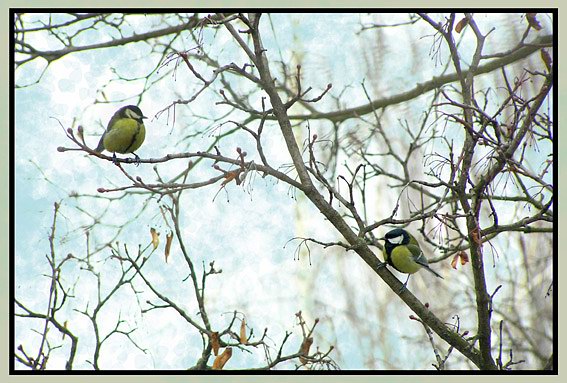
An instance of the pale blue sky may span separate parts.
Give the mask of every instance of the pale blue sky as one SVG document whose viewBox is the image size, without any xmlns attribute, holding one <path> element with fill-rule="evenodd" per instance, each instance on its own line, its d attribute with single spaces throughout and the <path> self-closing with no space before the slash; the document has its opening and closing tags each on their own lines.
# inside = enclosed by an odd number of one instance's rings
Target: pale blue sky
<svg viewBox="0 0 567 383">
<path fill-rule="evenodd" d="M 289 351 L 298 346 L 300 329 L 295 325 L 294 313 L 302 309 L 309 321 L 324 314 L 315 341 L 323 350 L 335 342 L 333 334 L 344 334 L 343 340 L 356 336 L 348 317 L 348 300 L 334 292 L 341 288 L 334 262 L 360 278 L 360 297 L 376 298 L 363 288 L 369 281 L 384 289 L 376 276 L 368 277 L 368 269 L 351 253 L 329 251 L 330 256 L 313 256 L 294 260 L 295 244 L 283 245 L 295 235 L 314 236 L 323 240 L 336 240 L 336 233 L 314 208 L 301 199 L 297 205 L 287 186 L 256 176 L 250 190 L 229 184 L 229 201 L 222 190 L 213 203 L 219 184 L 185 193 L 183 235 L 198 268 L 213 261 L 224 273 L 208 281 L 209 316 L 219 327 L 231 318 L 226 313 L 236 309 L 245 312 L 257 335 L 269 326 L 271 339 L 278 345 L 287 329 L 296 332 Z M 49 251 L 47 239 L 55 201 L 63 201 L 59 218 L 57 247 L 60 258 L 70 252 L 81 256 L 85 250 L 84 225 L 90 225 L 94 219 L 78 210 L 77 206 L 100 215 L 109 204 L 99 198 L 70 199 L 69 192 L 97 196 L 97 188 L 126 185 L 127 181 L 114 164 L 74 152 L 58 153 L 57 146 L 71 146 L 57 120 L 66 128 L 84 125 L 87 143 L 94 147 L 110 116 L 118 107 L 135 101 L 94 105 L 101 89 L 110 101 L 137 94 L 143 82 L 109 84 L 114 66 L 122 76 L 138 77 L 157 64 L 158 55 L 149 55 L 146 44 L 138 44 L 64 57 L 51 65 L 39 84 L 16 91 L 16 296 L 32 306 L 43 309 L 49 280 L 40 276 L 47 271 L 44 256 Z M 267 17 L 263 22 L 264 39 L 270 58 L 290 60 L 294 51 L 307 52 L 302 59 L 303 85 L 314 87 L 310 95 L 315 96 L 331 82 L 334 88 L 317 106 L 324 111 L 335 109 L 334 99 L 343 91 L 343 108 L 366 103 L 360 84 L 365 80 L 375 98 L 402 92 L 444 70 L 428 61 L 418 68 L 410 58 L 410 43 L 415 35 L 400 35 L 393 29 L 384 30 L 385 52 L 372 52 L 375 41 L 358 34 L 361 20 L 366 21 L 372 16 L 348 14 L 277 14 L 271 18 L 278 37 L 276 45 Z M 206 91 L 187 110 L 179 106 L 175 126 L 165 118 L 153 119 L 156 113 L 178 97 L 187 98 L 199 85 L 181 64 L 177 72 L 148 91 L 140 106 L 148 117 L 146 142 L 138 152 L 141 158 L 160 157 L 168 153 L 205 150 L 215 138 L 207 134 L 197 136 L 187 145 L 179 140 L 196 126 L 203 127 L 206 121 L 194 116 L 221 117 L 224 108 L 215 106 L 219 95 Z M 128 347 L 105 347 L 102 365 L 109 368 L 183 368 L 190 365 L 201 346 L 199 336 L 175 315 L 162 311 L 140 316 L 131 296 L 125 294 L 110 307 L 109 319 L 119 310 L 131 316 L 139 328 L 134 337 L 152 352 L 147 356 Z M 93 248 L 111 238 L 114 229 L 108 225 L 126 225 L 117 240 L 133 249 L 150 243 L 149 227 L 157 227 L 163 241 L 167 230 L 155 198 L 147 201 L 144 196 L 129 196 L 126 200 L 114 202 L 91 237 Z M 169 264 L 162 263 L 163 243 L 152 259 L 151 277 L 171 296 L 182 301 L 188 292 L 168 283 L 186 277 L 178 251 L 174 250 Z M 373 355 L 376 368 L 392 368 L 380 359 L 410 350 L 411 342 L 397 342 L 402 336 L 422 335 L 421 328 L 403 322 L 379 323 L 370 310 L 368 320 L 379 332 L 389 328 L 390 343 L 400 348 Z M 236 53 L 228 34 L 205 31 L 204 42 L 213 57 L 240 65 L 247 61 L 243 53 Z M 341 343 L 341 368 L 363 367 L 367 351 L 357 343 Z M 237 145 L 258 159 L 248 134 L 238 133 L 219 144 L 223 154 L 234 156 Z M 290 163 L 279 134 L 266 134 L 264 144 L 273 164 Z M 504 16 L 478 17 L 481 27 L 497 26 L 499 37 L 508 28 L 518 28 L 525 22 L 518 16 L 511 25 Z M 234 353 L 231 368 L 261 364 L 262 350 L 256 354 Z M 69 309 L 69 327 L 88 340 L 89 328 L 83 317 Z M 394 314 L 407 319 L 410 311 L 389 291 L 381 291 L 382 305 L 399 304 Z M 133 175 L 152 182 L 155 174 L 151 165 L 128 166 Z M 33 342 L 37 337 L 19 320 L 16 327 L 17 342 Z M 175 175 L 188 164 L 181 159 L 159 167 L 161 175 Z M 401 110 L 384 118 L 394 124 L 402 117 L 416 122 L 420 112 Z M 189 182 L 219 174 L 207 165 L 191 173 Z M 374 215 L 389 212 L 381 203 L 396 199 L 397 195 L 369 202 Z M 83 276 L 76 287 L 77 294 L 94 294 L 94 284 Z M 152 18 L 141 16 L 129 18 L 134 31 L 147 27 Z M 89 369 L 87 348 L 80 348 L 75 367 Z M 101 262 L 99 267 L 110 279 L 118 275 L 112 264 Z M 38 72 L 35 66 L 16 73 L 17 82 Z M 415 49 L 427 53 L 433 40 L 424 37 Z M 72 286 L 80 272 L 69 267 L 65 282 Z M 381 67 L 364 62 L 376 54 L 382 56 Z M 430 368 L 430 359 L 402 368 Z M 471 282 L 468 275 L 456 275 L 452 281 Z M 137 218 L 131 218 L 147 202 L 149 207 Z M 311 128 L 324 130 L 329 125 L 313 122 Z M 431 294 L 425 289 L 417 292 L 427 301 Z M 318 302 L 328 306 L 327 312 L 317 312 Z M 309 290 L 314 276 L 318 278 L 316 291 Z M 62 358 L 54 355 L 53 366 L 61 366 Z M 400 16 L 392 15 L 382 21 L 395 22 Z M 541 22 L 549 30 L 550 20 L 542 16 Z M 472 37 L 465 34 L 463 45 L 470 44 Z M 250 102 L 260 105 L 260 94 Z M 190 40 L 178 42 L 190 48 Z M 429 349 L 421 355 L 431 358 Z M 278 129 L 273 124 L 266 131 Z"/>
</svg>

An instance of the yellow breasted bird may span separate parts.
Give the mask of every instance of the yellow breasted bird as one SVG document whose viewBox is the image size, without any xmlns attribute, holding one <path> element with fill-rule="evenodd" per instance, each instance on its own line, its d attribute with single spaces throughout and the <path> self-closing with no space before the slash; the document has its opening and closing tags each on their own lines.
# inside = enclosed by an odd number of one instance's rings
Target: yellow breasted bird
<svg viewBox="0 0 567 383">
<path fill-rule="evenodd" d="M 100 153 L 105 150 L 113 153 L 114 159 L 116 156 L 115 152 L 123 154 L 130 153 L 134 154 L 135 158 L 139 161 L 139 156 L 134 152 L 143 144 L 145 137 L 145 127 L 143 121 L 145 117 L 139 107 L 133 105 L 129 105 L 121 108 L 113 115 L 108 124 L 105 132 L 101 137 L 97 147 L 95 150 Z"/>
<path fill-rule="evenodd" d="M 385 240 L 383 251 L 384 260 L 398 271 L 403 273 L 407 273 L 408 277 L 403 287 L 407 285 L 410 275 L 424 268 L 438 277 L 443 279 L 443 277 L 429 267 L 428 260 L 424 255 L 416 239 L 408 232 L 404 229 L 399 228 L 389 231 L 381 240 Z"/>
</svg>

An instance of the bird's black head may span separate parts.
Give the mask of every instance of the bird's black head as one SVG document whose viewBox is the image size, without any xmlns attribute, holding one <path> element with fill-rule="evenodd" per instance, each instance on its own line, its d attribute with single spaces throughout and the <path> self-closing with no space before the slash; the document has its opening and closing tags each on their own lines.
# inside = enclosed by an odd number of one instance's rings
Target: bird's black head
<svg viewBox="0 0 567 383">
<path fill-rule="evenodd" d="M 384 238 L 386 241 L 386 243 L 390 243 L 396 245 L 401 245 L 399 244 L 405 245 L 409 243 L 410 242 L 410 238 L 408 233 L 405 229 L 397 228 L 392 230 L 387 233 L 386 234 Z"/>
<path fill-rule="evenodd" d="M 140 122 L 147 117 L 143 115 L 142 111 L 141 110 L 138 106 L 133 105 L 129 105 L 120 109 L 119 112 L 122 116 L 127 118 L 131 118 Z"/>
</svg>

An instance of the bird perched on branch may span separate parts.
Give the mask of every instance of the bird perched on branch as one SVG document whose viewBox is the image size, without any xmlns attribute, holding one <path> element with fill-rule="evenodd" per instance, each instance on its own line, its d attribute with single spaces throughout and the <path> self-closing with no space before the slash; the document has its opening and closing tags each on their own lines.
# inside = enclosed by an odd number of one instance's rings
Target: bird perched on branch
<svg viewBox="0 0 567 383">
<path fill-rule="evenodd" d="M 128 105 L 117 110 L 110 120 L 104 133 L 101 137 L 97 147 L 95 151 L 101 153 L 104 149 L 113 153 L 114 158 L 116 158 L 116 153 L 124 154 L 129 153 L 133 154 L 139 163 L 139 158 L 135 151 L 143 144 L 145 137 L 145 127 L 143 121 L 145 117 L 139 107 L 132 105 Z"/>
<path fill-rule="evenodd" d="M 389 231 L 384 237 L 379 239 L 385 241 L 383 252 L 385 262 L 386 262 L 400 272 L 408 274 L 408 278 L 403 285 L 402 290 L 407 285 L 410 275 L 424 268 L 438 277 L 443 279 L 442 276 L 429 267 L 428 260 L 424 255 L 416 239 L 408 232 L 404 229 L 399 228 Z"/>
</svg>

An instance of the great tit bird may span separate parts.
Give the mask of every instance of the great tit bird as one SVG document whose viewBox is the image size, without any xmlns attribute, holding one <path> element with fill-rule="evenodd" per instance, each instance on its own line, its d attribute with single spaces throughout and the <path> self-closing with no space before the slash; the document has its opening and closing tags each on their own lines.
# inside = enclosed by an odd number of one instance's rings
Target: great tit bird
<svg viewBox="0 0 567 383">
<path fill-rule="evenodd" d="M 100 153 L 105 150 L 113 153 L 114 158 L 116 158 L 116 153 L 124 154 L 129 153 L 133 153 L 138 162 L 139 158 L 135 151 L 143 144 L 145 137 L 145 127 L 143 121 L 145 117 L 139 107 L 132 105 L 128 105 L 117 110 L 110 120 L 104 133 L 101 137 L 97 147 L 95 150 Z"/>
<path fill-rule="evenodd" d="M 443 279 L 443 277 L 429 267 L 428 260 L 424 255 L 416 239 L 408 232 L 404 229 L 398 228 L 388 232 L 381 240 L 385 240 L 385 244 L 383 250 L 383 255 L 386 262 L 400 272 L 409 274 L 403 288 L 407 285 L 410 275 L 424 268 L 438 277 Z"/>
</svg>

